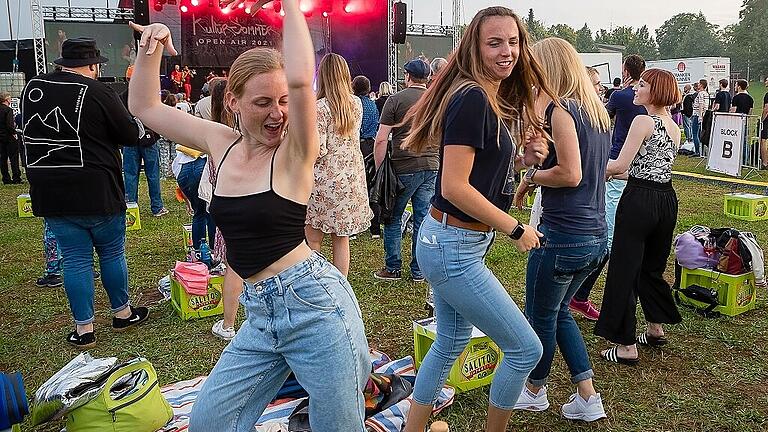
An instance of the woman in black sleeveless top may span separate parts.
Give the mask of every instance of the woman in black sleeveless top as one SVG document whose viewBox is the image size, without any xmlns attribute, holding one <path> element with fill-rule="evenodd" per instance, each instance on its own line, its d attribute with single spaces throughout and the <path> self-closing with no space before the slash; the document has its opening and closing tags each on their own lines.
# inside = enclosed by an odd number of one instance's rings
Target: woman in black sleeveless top
<svg viewBox="0 0 768 432">
<path fill-rule="evenodd" d="M 232 63 L 226 97 L 228 110 L 234 114 L 234 128 L 189 116 L 154 102 L 159 91 L 158 73 L 163 47 L 175 53 L 168 28 L 161 24 L 132 27 L 142 33 L 141 50 L 131 82 L 130 109 L 141 121 L 168 138 L 210 154 L 219 170 L 210 210 L 227 243 L 227 264 L 245 280 L 241 301 L 248 312 L 247 319 L 222 355 L 199 394 L 190 417 L 190 432 L 225 431 L 249 432 L 292 370 L 310 396 L 310 422 L 313 431 L 364 431 L 364 401 L 361 394 L 371 366 L 360 310 L 350 285 L 337 269 L 308 247 L 303 237 L 306 208 L 314 183 L 313 167 L 319 151 L 314 93 L 312 87 L 314 72 L 314 52 L 308 30 L 297 0 L 283 0 L 284 22 L 283 50 L 291 55 L 284 58 L 276 50 L 259 48 L 244 52 Z M 258 11 L 267 0 L 259 0 L 251 8 Z M 234 8 L 244 0 L 236 0 L 227 7 Z M 286 128 L 290 104 L 291 128 Z"/>
</svg>

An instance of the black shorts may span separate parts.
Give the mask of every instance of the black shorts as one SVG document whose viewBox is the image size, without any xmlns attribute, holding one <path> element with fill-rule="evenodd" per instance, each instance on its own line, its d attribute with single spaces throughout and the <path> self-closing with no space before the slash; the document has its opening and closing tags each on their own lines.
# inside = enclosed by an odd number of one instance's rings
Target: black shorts
<svg viewBox="0 0 768 432">
<path fill-rule="evenodd" d="M 763 122 L 761 135 L 761 139 L 766 140 L 768 139 L 768 118 L 766 118 Z"/>
</svg>

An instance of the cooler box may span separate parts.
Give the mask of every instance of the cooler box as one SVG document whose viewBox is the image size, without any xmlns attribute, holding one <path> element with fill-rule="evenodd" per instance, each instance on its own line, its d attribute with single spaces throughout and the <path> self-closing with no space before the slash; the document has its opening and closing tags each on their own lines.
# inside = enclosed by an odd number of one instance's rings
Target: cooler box
<svg viewBox="0 0 768 432">
<path fill-rule="evenodd" d="M 140 230 L 141 228 L 140 214 L 138 204 L 134 202 L 127 203 L 126 216 L 126 231 Z"/>
<path fill-rule="evenodd" d="M 685 288 L 692 285 L 696 285 L 717 291 L 720 305 L 713 310 L 724 315 L 735 316 L 756 308 L 756 291 L 754 273 L 750 272 L 740 275 L 731 275 L 707 269 L 690 269 L 682 268 L 680 287 Z M 707 308 L 707 304 L 691 299 L 680 293 L 680 302 L 699 308 Z"/>
<path fill-rule="evenodd" d="M 182 226 L 183 234 L 183 245 L 185 253 L 189 250 L 189 248 L 193 246 L 192 233 L 192 225 L 190 224 L 186 224 Z"/>
<path fill-rule="evenodd" d="M 224 309 L 222 300 L 223 286 L 223 276 L 212 276 L 209 282 L 207 295 L 192 295 L 188 294 L 181 284 L 171 274 L 171 303 L 182 320 L 187 320 L 195 318 L 201 318 L 223 314 Z"/>
<path fill-rule="evenodd" d="M 450 371 L 447 380 L 447 384 L 455 388 L 457 393 L 463 392 L 491 384 L 495 370 L 503 355 L 497 345 L 479 329 L 473 328 L 473 332 L 469 343 Z M 413 322 L 414 333 L 415 367 L 419 368 L 426 354 L 436 337 L 436 324 L 435 317 Z"/>
<path fill-rule="evenodd" d="M 31 198 L 29 194 L 22 194 L 17 197 L 17 201 L 18 215 L 21 218 L 30 217 L 34 217 L 32 210 L 32 203 Z"/>
<path fill-rule="evenodd" d="M 724 202 L 724 213 L 728 216 L 737 219 L 749 221 L 755 221 L 768 220 L 768 196 L 748 193 L 731 193 L 725 195 Z"/>
</svg>

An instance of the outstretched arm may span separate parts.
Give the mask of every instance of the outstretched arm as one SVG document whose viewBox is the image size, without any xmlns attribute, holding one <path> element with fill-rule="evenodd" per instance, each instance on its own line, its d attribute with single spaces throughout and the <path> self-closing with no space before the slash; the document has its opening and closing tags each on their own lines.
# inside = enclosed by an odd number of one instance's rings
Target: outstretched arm
<svg viewBox="0 0 768 432">
<path fill-rule="evenodd" d="M 234 134 L 231 129 L 223 125 L 206 121 L 174 108 L 163 104 L 159 97 L 160 90 L 159 71 L 163 49 L 167 49 L 173 55 L 177 54 L 172 42 L 170 32 L 167 26 L 157 23 L 146 26 L 129 23 L 132 28 L 142 34 L 133 74 L 130 81 L 128 103 L 130 112 L 151 129 L 172 141 L 181 143 L 187 146 L 210 154 L 209 138 L 218 134 Z"/>
</svg>

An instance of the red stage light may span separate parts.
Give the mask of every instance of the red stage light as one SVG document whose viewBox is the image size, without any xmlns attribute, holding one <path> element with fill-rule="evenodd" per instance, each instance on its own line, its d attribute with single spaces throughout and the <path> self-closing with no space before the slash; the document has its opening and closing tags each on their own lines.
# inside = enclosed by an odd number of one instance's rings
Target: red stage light
<svg viewBox="0 0 768 432">
<path fill-rule="evenodd" d="M 250 15 L 251 13 L 251 7 L 249 6 L 247 7 L 245 7 L 245 13 Z"/>
<path fill-rule="evenodd" d="M 244 3 L 240 3 L 238 6 L 238 8 L 242 9 L 246 6 L 245 5 Z"/>
<path fill-rule="evenodd" d="M 324 18 L 328 18 L 330 14 L 328 13 L 330 12 L 324 11 L 322 14 Z"/>
<path fill-rule="evenodd" d="M 309 13 L 312 9 L 312 5 L 310 1 L 308 0 L 303 0 L 302 2 L 301 0 L 299 7 L 301 12 L 305 14 Z"/>
<path fill-rule="evenodd" d="M 154 10 L 158 12 L 161 12 L 163 10 L 163 6 L 160 2 L 156 2 L 155 4 L 154 2 Z"/>
<path fill-rule="evenodd" d="M 283 17 L 285 16 L 285 12 L 282 8 L 280 11 L 280 16 Z"/>
<path fill-rule="evenodd" d="M 185 5 L 181 5 L 180 7 L 180 11 L 183 13 L 187 13 L 188 11 L 188 7 Z"/>
<path fill-rule="evenodd" d="M 191 4 L 194 8 L 195 7 L 199 6 L 199 0 L 191 0 Z"/>
<path fill-rule="evenodd" d="M 227 14 L 228 14 L 232 11 L 228 6 L 221 9 L 221 12 L 226 15 Z"/>
<path fill-rule="evenodd" d="M 349 0 L 344 0 L 343 3 L 343 9 L 345 12 L 346 13 L 352 13 L 356 10 L 355 9 L 352 4 L 350 4 Z"/>
<path fill-rule="evenodd" d="M 275 13 L 278 13 L 282 11 L 282 1 L 280 0 L 274 0 L 272 3 Z"/>
</svg>

